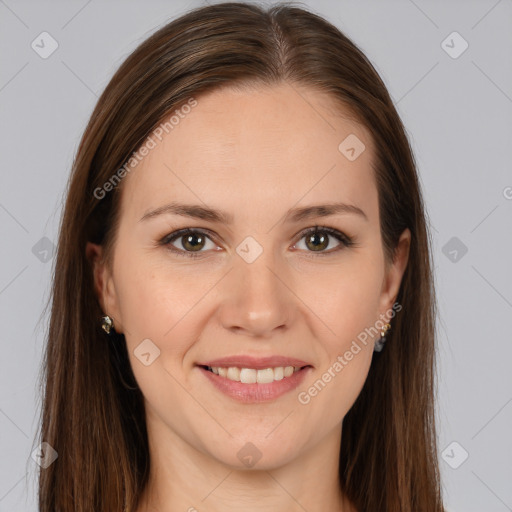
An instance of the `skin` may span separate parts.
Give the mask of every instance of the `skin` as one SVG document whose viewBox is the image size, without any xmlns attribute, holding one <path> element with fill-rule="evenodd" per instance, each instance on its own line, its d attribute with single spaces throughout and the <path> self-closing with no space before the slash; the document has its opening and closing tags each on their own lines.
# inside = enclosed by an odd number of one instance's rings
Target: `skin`
<svg viewBox="0 0 512 512">
<path fill-rule="evenodd" d="M 89 242 L 86 254 L 94 266 L 95 286 L 103 311 L 114 319 L 116 331 L 125 334 L 133 372 L 145 398 L 152 474 L 137 512 L 203 511 L 356 511 L 339 487 L 337 470 L 343 419 L 362 389 L 373 355 L 374 337 L 351 360 L 306 406 L 298 402 L 297 393 L 308 389 L 345 352 L 364 329 L 374 325 L 394 304 L 409 254 L 410 230 L 402 234 L 394 262 L 386 267 L 380 233 L 377 191 L 371 167 L 374 147 L 370 134 L 363 126 L 347 118 L 323 93 L 284 84 L 242 93 L 227 88 L 198 97 L 198 103 L 123 181 L 121 220 L 111 269 L 102 262 L 102 248 Z M 234 354 L 295 356 L 314 366 L 303 385 L 269 403 L 243 404 L 222 394 L 206 379 L 195 363 Z M 172 201 L 192 203 L 224 210 L 235 217 L 231 225 L 168 214 L 139 222 L 145 213 Z M 192 241 L 192 247 L 202 247 L 202 256 L 196 259 L 176 255 L 157 241 L 181 228 L 207 229 L 214 235 L 202 242 Z M 338 201 L 357 205 L 368 217 L 344 213 L 287 224 L 282 220 L 288 209 Z M 319 255 L 300 232 L 315 225 L 332 227 L 355 239 L 357 246 L 345 247 L 331 235 Z M 352 132 L 367 146 L 357 160 L 349 161 L 337 147 Z M 133 354 L 137 346 L 147 337 L 160 349 L 160 356 L 147 367 Z M 235 250 L 247 236 L 253 236 L 264 250 L 250 265 Z M 255 444 L 262 456 L 252 469 L 244 466 L 236 454 L 248 442 Z M 182 252 L 186 236 L 171 243 Z"/>
</svg>

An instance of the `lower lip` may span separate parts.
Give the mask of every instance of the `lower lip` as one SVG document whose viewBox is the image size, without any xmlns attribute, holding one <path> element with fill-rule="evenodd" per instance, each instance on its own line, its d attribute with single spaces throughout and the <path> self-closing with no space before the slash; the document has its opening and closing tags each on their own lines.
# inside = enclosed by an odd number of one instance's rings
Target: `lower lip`
<svg viewBox="0 0 512 512">
<path fill-rule="evenodd" d="M 269 383 L 256 383 L 246 384 L 228 379 L 220 376 L 202 367 L 198 367 L 214 386 L 225 394 L 243 403 L 259 403 L 273 400 L 291 391 L 296 388 L 301 384 L 312 367 L 308 366 L 295 372 L 289 377 L 284 377 L 283 379 Z"/>
</svg>

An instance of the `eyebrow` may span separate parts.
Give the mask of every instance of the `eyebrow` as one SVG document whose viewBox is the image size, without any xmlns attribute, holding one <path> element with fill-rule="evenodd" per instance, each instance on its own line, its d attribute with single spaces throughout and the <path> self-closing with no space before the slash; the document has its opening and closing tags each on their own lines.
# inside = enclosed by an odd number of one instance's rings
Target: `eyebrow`
<svg viewBox="0 0 512 512">
<path fill-rule="evenodd" d="M 147 211 L 139 221 L 139 222 L 151 219 L 164 214 L 171 214 L 226 224 L 233 224 L 233 216 L 227 212 L 199 205 L 172 202 L 155 209 Z M 354 214 L 360 216 L 368 222 L 368 218 L 364 211 L 357 206 L 338 202 L 290 209 L 285 215 L 284 220 L 289 223 L 298 222 L 306 219 L 329 216 L 337 214 Z"/>
</svg>

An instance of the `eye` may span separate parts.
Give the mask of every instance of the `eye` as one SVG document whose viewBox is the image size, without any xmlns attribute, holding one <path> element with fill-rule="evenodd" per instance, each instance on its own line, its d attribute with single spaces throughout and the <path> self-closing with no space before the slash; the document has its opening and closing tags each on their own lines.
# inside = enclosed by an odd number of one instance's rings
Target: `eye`
<svg viewBox="0 0 512 512">
<path fill-rule="evenodd" d="M 212 236 L 208 235 L 206 231 L 189 228 L 185 228 L 172 233 L 164 237 L 159 243 L 165 246 L 174 253 L 180 256 L 196 258 L 205 255 L 203 249 L 211 249 L 215 250 L 216 245 L 212 240 Z M 300 241 L 305 237 L 305 251 L 318 255 L 331 254 L 340 250 L 344 247 L 350 247 L 355 245 L 354 240 L 348 236 L 333 228 L 316 226 L 303 231 L 299 235 Z M 324 250 L 329 247 L 331 240 L 338 240 L 338 245 L 328 251 Z M 296 243 L 293 247 L 295 248 L 298 244 Z M 211 244 L 209 248 L 207 242 Z"/>
<path fill-rule="evenodd" d="M 354 245 L 354 241 L 346 235 L 335 229 L 326 227 L 315 226 L 314 228 L 310 228 L 300 233 L 300 241 L 305 238 L 305 250 L 308 252 L 318 253 L 318 255 L 331 254 L 340 250 L 344 247 L 350 247 Z M 328 251 L 326 250 L 331 244 L 332 239 L 339 241 L 338 245 Z M 294 247 L 298 245 L 297 243 Z"/>
<path fill-rule="evenodd" d="M 214 246 L 209 249 L 216 247 L 209 236 L 203 231 L 187 228 L 175 232 L 165 237 L 161 242 L 164 245 L 168 246 L 171 251 L 181 256 L 192 257 L 202 257 L 202 249 L 206 247 L 208 249 L 206 242 L 208 241 Z M 175 244 L 174 246 L 174 241 L 177 241 L 178 248 Z"/>
</svg>

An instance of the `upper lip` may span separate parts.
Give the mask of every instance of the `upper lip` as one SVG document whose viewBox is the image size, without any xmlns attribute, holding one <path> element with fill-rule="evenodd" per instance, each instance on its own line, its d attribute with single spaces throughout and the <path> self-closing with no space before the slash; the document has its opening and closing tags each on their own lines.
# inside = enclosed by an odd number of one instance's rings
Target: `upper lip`
<svg viewBox="0 0 512 512">
<path fill-rule="evenodd" d="M 276 356 L 256 357 L 244 355 L 235 355 L 233 356 L 225 357 L 199 363 L 196 363 L 200 366 L 219 367 L 232 367 L 258 369 L 292 366 L 297 367 L 312 366 L 308 362 L 295 358 L 283 356 Z"/>
</svg>

